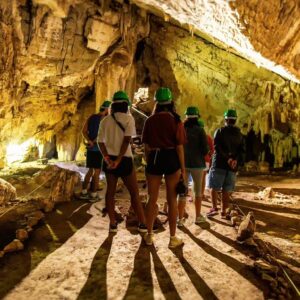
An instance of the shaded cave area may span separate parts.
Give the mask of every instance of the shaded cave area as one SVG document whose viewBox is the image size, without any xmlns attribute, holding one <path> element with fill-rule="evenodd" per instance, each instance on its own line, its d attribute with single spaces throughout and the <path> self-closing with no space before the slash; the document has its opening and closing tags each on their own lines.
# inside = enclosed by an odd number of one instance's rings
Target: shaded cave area
<svg viewBox="0 0 300 300">
<path fill-rule="evenodd" d="M 11 299 L 186 299 L 297 299 L 297 290 L 290 284 L 289 277 L 299 288 L 300 280 L 300 178 L 300 68 L 299 57 L 300 7 L 294 0 L 265 2 L 253 1 L 193 1 L 131 0 L 13 0 L 0 3 L 0 42 L 3 47 L 0 58 L 0 299 Z M 187 106 L 198 106 L 207 135 L 213 136 L 217 128 L 224 125 L 224 111 L 230 108 L 237 110 L 237 124 L 244 137 L 245 163 L 238 171 L 236 190 L 231 196 L 232 204 L 238 204 L 241 221 L 251 211 L 255 217 L 254 244 L 239 244 L 236 239 L 240 224 L 225 220 L 218 216 L 209 220 L 209 228 L 202 228 L 194 224 L 194 204 L 190 185 L 186 219 L 183 229 L 178 229 L 186 244 L 180 251 L 171 251 L 165 245 L 168 235 L 168 219 L 164 211 L 166 185 L 163 179 L 158 200 L 159 213 L 156 221 L 159 227 L 154 247 L 147 247 L 135 229 L 137 219 L 131 210 L 128 193 L 123 183 L 118 182 L 116 198 L 117 214 L 120 220 L 120 229 L 115 237 L 108 234 L 109 221 L 105 211 L 106 178 L 102 171 L 98 189 L 99 201 L 95 203 L 80 199 L 82 184 L 86 171 L 86 142 L 82 134 L 83 125 L 92 114 L 97 113 L 101 104 L 119 90 L 127 91 L 132 104 L 130 111 L 135 120 L 137 135 L 132 142 L 141 202 L 146 203 L 148 198 L 143 147 L 141 137 L 145 120 L 153 113 L 155 91 L 162 86 L 171 88 L 177 112 L 184 121 Z M 206 188 L 202 206 L 203 214 L 211 208 L 210 190 Z"/>
</svg>

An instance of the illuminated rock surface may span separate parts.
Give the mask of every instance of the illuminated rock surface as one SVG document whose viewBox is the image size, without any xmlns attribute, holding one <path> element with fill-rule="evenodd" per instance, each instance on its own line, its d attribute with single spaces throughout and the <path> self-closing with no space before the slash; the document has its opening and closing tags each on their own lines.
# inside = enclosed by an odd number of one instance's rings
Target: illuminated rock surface
<svg viewBox="0 0 300 300">
<path fill-rule="evenodd" d="M 104 99 L 108 98 L 118 89 L 126 89 L 131 96 L 141 87 L 149 87 L 149 96 L 153 98 L 153 92 L 159 85 L 168 85 L 173 89 L 178 109 L 182 115 L 186 105 L 198 104 L 210 134 L 222 123 L 222 113 L 229 106 L 238 109 L 239 123 L 245 134 L 252 129 L 263 145 L 254 160 L 269 161 L 275 168 L 287 165 L 296 170 L 299 153 L 300 124 L 299 119 L 300 88 L 297 82 L 300 78 L 299 4 L 296 0 L 282 1 L 238 1 L 230 2 L 223 0 L 172 1 L 150 0 L 145 1 L 135 0 L 131 6 L 122 1 L 44 0 L 14 0 L 0 2 L 0 42 L 3 48 L 0 54 L 0 95 L 1 99 L 0 116 L 0 167 L 17 160 L 23 160 L 28 147 L 39 150 L 39 158 L 56 155 L 60 160 L 72 160 L 83 156 L 84 150 L 80 131 L 87 116 L 96 110 Z M 144 110 L 150 111 L 149 104 Z"/>
</svg>

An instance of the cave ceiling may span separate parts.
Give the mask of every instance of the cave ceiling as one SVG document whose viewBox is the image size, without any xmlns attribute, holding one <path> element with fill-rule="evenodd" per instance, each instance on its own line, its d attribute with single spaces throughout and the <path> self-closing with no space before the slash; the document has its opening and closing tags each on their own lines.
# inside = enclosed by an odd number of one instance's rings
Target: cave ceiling
<svg viewBox="0 0 300 300">
<path fill-rule="evenodd" d="M 300 86 L 300 9 L 298 0 L 245 1 L 199 0 L 166 1 L 158 0 L 108 1 L 86 0 L 0 0 L 0 43 L 2 47 L 0 54 L 0 140 L 0 160 L 5 161 L 7 150 L 5 145 L 13 143 L 20 144 L 33 137 L 38 142 L 42 155 L 46 144 L 55 138 L 59 159 L 74 160 L 84 149 L 80 132 L 83 123 L 87 116 L 96 110 L 104 99 L 111 97 L 116 89 L 126 89 L 131 96 L 141 87 L 149 87 L 150 98 L 159 85 L 171 86 L 175 96 L 178 110 L 182 115 L 185 106 L 194 104 L 200 107 L 208 131 L 212 132 L 222 121 L 222 111 L 228 107 L 235 107 L 239 113 L 239 123 L 246 131 L 252 128 L 262 136 L 276 131 L 273 146 L 285 142 L 278 148 L 283 149 L 288 145 L 291 152 L 292 143 L 299 143 L 300 129 Z M 286 158 L 283 150 L 278 155 L 279 165 Z"/>
</svg>

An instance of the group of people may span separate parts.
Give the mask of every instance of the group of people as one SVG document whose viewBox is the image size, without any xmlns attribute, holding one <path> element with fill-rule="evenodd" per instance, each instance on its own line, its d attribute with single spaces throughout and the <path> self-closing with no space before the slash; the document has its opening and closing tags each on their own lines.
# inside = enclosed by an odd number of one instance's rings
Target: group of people
<svg viewBox="0 0 300 300">
<path fill-rule="evenodd" d="M 89 170 L 85 177 L 82 192 L 82 198 L 97 199 L 97 190 L 101 167 L 105 173 L 107 185 L 105 198 L 107 211 L 110 219 L 109 232 L 116 232 L 118 225 L 115 214 L 115 196 L 118 179 L 121 178 L 129 192 L 131 199 L 131 205 L 138 219 L 138 231 L 144 234 L 144 240 L 147 245 L 153 245 L 154 222 L 158 212 L 157 202 L 161 183 L 163 176 L 166 184 L 166 195 L 170 233 L 169 247 L 174 248 L 183 244 L 183 240 L 176 236 L 176 226 L 183 226 L 187 193 L 178 196 L 178 184 L 184 182 L 187 187 L 190 176 L 193 181 L 193 189 L 195 208 L 195 223 L 200 225 L 206 222 L 206 217 L 201 214 L 201 204 L 204 193 L 203 180 L 208 161 L 207 156 L 212 150 L 210 142 L 204 130 L 204 123 L 200 118 L 198 107 L 188 107 L 185 113 L 186 119 L 183 123 L 180 117 L 176 112 L 172 94 L 169 88 L 160 87 L 155 94 L 155 107 L 152 114 L 145 122 L 142 135 L 146 164 L 146 176 L 148 191 L 148 199 L 145 214 L 139 196 L 139 191 L 131 146 L 131 138 L 136 135 L 134 118 L 128 113 L 131 104 L 127 92 L 119 91 L 114 94 L 111 102 L 106 100 L 101 106 L 99 113 L 91 116 L 86 122 L 83 129 L 83 134 L 87 142 L 87 166 Z M 217 130 L 214 137 L 214 151 L 208 175 L 208 187 L 211 188 L 212 208 L 207 214 L 207 218 L 218 214 L 217 201 L 218 191 L 222 191 L 221 217 L 226 217 L 226 210 L 229 200 L 229 193 L 234 189 L 235 175 L 238 164 L 242 161 L 243 147 L 243 139 L 239 129 L 234 125 L 237 118 L 235 110 L 227 110 L 225 114 L 225 126 Z M 91 177 L 90 196 L 87 190 Z"/>
</svg>

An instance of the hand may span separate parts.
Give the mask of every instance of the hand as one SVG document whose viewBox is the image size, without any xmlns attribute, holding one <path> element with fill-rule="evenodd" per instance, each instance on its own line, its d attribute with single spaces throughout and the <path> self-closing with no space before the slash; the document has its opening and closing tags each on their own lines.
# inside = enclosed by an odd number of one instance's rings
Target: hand
<svg viewBox="0 0 300 300">
<path fill-rule="evenodd" d="M 185 168 L 183 169 L 181 169 L 181 175 L 184 180 L 186 176 L 186 172 Z"/>
<path fill-rule="evenodd" d="M 118 158 L 114 161 L 110 161 L 109 168 L 110 169 L 116 169 L 120 163 L 121 161 L 122 160 Z"/>
<path fill-rule="evenodd" d="M 229 160 L 228 158 L 228 162 L 227 160 L 229 167 L 230 165 L 230 168 L 234 170 L 235 168 L 236 170 L 237 164 L 237 160 L 235 160 L 231 158 Z"/>
</svg>

